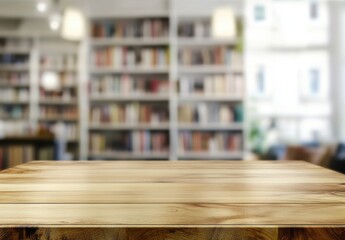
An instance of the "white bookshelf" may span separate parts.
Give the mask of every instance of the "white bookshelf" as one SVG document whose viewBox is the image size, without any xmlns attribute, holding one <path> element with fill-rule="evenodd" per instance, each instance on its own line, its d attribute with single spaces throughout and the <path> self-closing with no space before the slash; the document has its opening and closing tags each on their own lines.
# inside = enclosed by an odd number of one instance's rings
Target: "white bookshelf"
<svg viewBox="0 0 345 240">
<path fill-rule="evenodd" d="M 183 58 L 185 50 L 191 51 L 209 49 L 213 49 L 220 47 L 234 52 L 238 43 L 239 39 L 214 39 L 207 30 L 207 27 L 211 25 L 211 19 L 210 15 L 199 16 L 198 14 L 185 16 L 186 15 L 176 15 L 178 28 L 177 39 L 177 51 L 180 51 L 177 68 L 177 77 L 180 83 L 182 89 L 182 81 L 188 81 L 189 89 L 193 81 L 203 82 L 203 93 L 184 92 L 177 94 L 177 102 L 178 106 L 191 105 L 196 107 L 201 104 L 207 106 L 210 104 L 226 104 L 231 105 L 240 103 L 244 108 L 244 91 L 234 93 L 225 91 L 221 93 L 217 92 L 211 93 L 207 92 L 205 85 L 205 77 L 212 76 L 230 76 L 239 75 L 243 76 L 243 61 L 241 64 L 227 63 L 218 64 L 200 63 L 194 63 L 185 64 Z M 176 143 L 178 159 L 185 160 L 211 159 L 220 160 L 243 159 L 244 155 L 244 143 L 245 133 L 244 122 L 229 122 L 227 123 L 198 120 L 192 123 L 178 122 L 177 129 L 178 138 Z M 241 149 L 229 150 L 225 151 L 212 149 L 210 141 L 208 151 L 201 150 L 195 151 L 186 149 L 181 149 L 181 145 L 185 148 L 185 133 L 189 134 L 187 139 L 191 138 L 194 139 L 194 132 L 199 133 L 206 133 L 211 135 L 226 132 L 232 134 L 234 133 L 242 135 L 242 144 Z M 194 26 L 194 30 L 190 31 L 190 26 Z M 203 26 L 204 30 L 200 30 L 200 26 Z M 192 144 L 192 149 L 196 145 Z M 180 133 L 182 134 L 180 139 Z"/>
<path fill-rule="evenodd" d="M 0 47 L 0 54 L 3 59 L 7 58 L 4 56 L 11 56 L 13 62 L 0 62 L 0 90 L 1 88 L 0 97 L 0 104 L 1 112 L 0 119 L 4 121 L 4 128 L 6 128 L 7 124 L 11 124 L 15 122 L 20 122 L 24 128 L 30 126 L 31 113 L 30 94 L 31 96 L 30 65 L 31 60 L 32 62 L 31 50 L 32 40 L 28 38 L 22 38 L 1 36 L 2 40 L 5 45 Z M 21 56 L 22 58 L 26 58 L 26 62 L 15 60 L 16 56 Z"/>
<path fill-rule="evenodd" d="M 78 101 L 80 89 L 78 84 L 79 80 L 78 69 L 79 56 L 78 51 L 78 44 L 59 40 L 57 39 L 43 38 L 39 40 L 38 49 L 38 73 L 39 79 L 36 88 L 39 94 L 36 103 L 38 107 L 37 116 L 38 123 L 49 127 L 56 123 L 61 122 L 65 124 L 67 137 L 67 151 L 73 154 L 73 159 L 79 159 L 80 153 L 79 144 L 80 146 L 80 121 L 84 121 L 79 116 L 79 101 Z M 42 77 L 45 72 L 53 72 L 58 75 L 60 85 L 58 89 L 52 91 L 50 90 L 45 90 L 42 84 Z M 53 114 L 49 113 L 48 109 L 55 109 L 57 113 Z M 74 116 L 66 113 L 71 110 L 75 109 Z M 69 96 L 64 96 L 65 92 L 71 95 Z M 42 92 L 48 95 L 42 95 L 41 92 Z"/>
<path fill-rule="evenodd" d="M 219 65 L 185 66 L 179 64 L 179 50 L 185 48 L 210 48 L 220 46 L 235 49 L 239 39 L 213 39 L 209 37 L 179 37 L 178 32 L 178 25 L 181 19 L 210 21 L 210 14 L 205 14 L 201 16 L 178 16 L 177 7 L 181 4 L 174 1 L 169 1 L 168 11 L 161 15 L 153 12 L 141 13 L 116 14 L 109 16 L 90 18 L 90 29 L 92 23 L 100 23 L 109 21 L 128 21 L 161 18 L 167 19 L 169 23 L 169 34 L 165 37 L 128 37 L 124 38 L 118 37 L 95 37 L 90 34 L 87 41 L 88 55 L 87 61 L 89 65 L 93 50 L 110 47 L 144 48 L 157 47 L 169 47 L 170 62 L 167 66 L 144 67 L 130 66 L 119 67 L 101 66 L 96 67 L 91 65 L 88 70 L 89 78 L 92 82 L 94 77 L 99 79 L 105 76 L 118 76 L 124 74 L 134 76 L 165 76 L 169 81 L 170 91 L 166 94 L 140 94 L 136 93 L 130 94 L 89 94 L 85 99 L 89 110 L 95 105 L 100 106 L 110 104 L 125 104 L 133 102 L 146 103 L 164 102 L 168 104 L 169 116 L 169 123 L 134 123 L 95 123 L 88 121 L 84 130 L 86 134 L 87 143 L 84 143 L 84 151 L 82 155 L 92 159 L 168 159 L 172 160 L 185 159 L 203 159 L 207 158 L 214 159 L 239 159 L 243 157 L 243 148 L 241 151 L 210 153 L 200 152 L 191 152 L 180 154 L 179 149 L 179 131 L 207 131 L 211 132 L 234 131 L 245 134 L 244 123 L 233 122 L 224 124 L 216 123 L 201 124 L 197 123 L 178 123 L 178 105 L 186 103 L 196 103 L 200 102 L 213 104 L 220 103 L 233 104 L 244 103 L 244 93 L 240 95 L 218 94 L 209 94 L 180 96 L 177 87 L 181 75 L 227 75 L 243 74 L 243 66 L 227 65 L 229 64 Z M 91 132 L 105 133 L 128 131 L 140 131 L 143 130 L 153 131 L 166 130 L 169 134 L 169 153 L 133 153 L 113 151 L 92 151 L 88 145 Z"/>
<path fill-rule="evenodd" d="M 142 32 L 136 37 L 127 35 L 119 36 L 115 33 L 117 37 L 110 37 L 103 32 L 102 36 L 90 36 L 88 41 L 89 45 L 89 56 L 94 57 L 98 54 L 99 49 L 107 49 L 108 54 L 116 54 L 110 49 L 122 47 L 120 49 L 133 49 L 133 51 L 142 51 L 139 49 L 168 49 L 170 42 L 169 35 L 159 34 L 148 36 L 145 31 L 145 23 L 149 18 L 153 27 L 153 21 L 159 21 L 161 25 L 169 24 L 169 14 L 157 15 L 153 12 L 147 15 L 136 14 L 123 16 L 116 15 L 109 17 L 90 19 L 90 29 L 97 31 L 97 27 L 102 26 L 104 32 L 109 25 L 114 23 L 116 27 L 120 26 L 128 29 L 135 22 L 143 25 L 135 30 Z M 133 84 L 137 84 L 138 81 L 151 81 L 150 79 L 155 78 L 159 81 L 168 80 L 169 87 L 169 80 L 170 66 L 166 64 L 154 64 L 147 66 L 141 66 L 136 63 L 116 67 L 109 63 L 100 65 L 98 64 L 93 65 L 91 59 L 88 60 L 90 68 L 89 75 L 90 85 L 94 85 L 93 81 L 102 81 L 102 77 L 110 77 L 114 78 L 126 75 L 130 76 Z M 169 107 L 170 98 L 168 93 L 133 92 L 116 94 L 117 93 L 107 91 L 100 93 L 94 93 L 91 86 L 91 92 L 88 97 L 89 115 L 94 107 L 110 106 L 125 104 L 139 104 L 143 106 L 152 104 L 157 105 L 157 102 L 166 108 Z M 119 134 L 125 131 L 129 136 L 133 136 L 137 132 L 149 132 L 162 131 L 170 134 L 169 122 L 164 123 L 160 122 L 144 123 L 135 121 L 135 123 L 127 122 L 107 123 L 103 122 L 99 123 L 90 120 L 87 129 L 88 138 L 92 144 L 92 135 L 97 134 L 105 135 L 110 133 Z M 92 159 L 169 159 L 169 152 L 159 152 L 146 150 L 137 152 L 132 144 L 132 151 L 95 151 L 92 146 L 88 146 L 89 151 L 86 155 Z M 170 114 L 169 108 L 165 110 Z M 123 54 L 122 58 L 127 57 Z"/>
<path fill-rule="evenodd" d="M 224 124 L 214 123 L 201 124 L 197 123 L 178 123 L 178 108 L 180 104 L 201 102 L 206 104 L 227 103 L 232 104 L 244 102 L 243 96 L 225 95 L 210 95 L 212 94 L 180 96 L 178 90 L 178 85 L 181 75 L 204 75 L 243 74 L 243 68 L 226 64 L 221 65 L 183 66 L 179 64 L 179 50 L 183 48 L 210 48 L 220 46 L 231 48 L 236 46 L 238 39 L 223 39 L 179 37 L 178 32 L 179 21 L 188 19 L 193 21 L 201 19 L 209 21 L 212 9 L 208 9 L 208 14 L 201 13 L 202 17 L 198 16 L 198 10 L 195 11 L 196 17 L 191 14 L 179 15 L 181 2 L 171 0 L 165 10 L 153 10 L 114 11 L 98 16 L 90 16 L 89 20 L 90 24 L 95 22 L 114 21 L 141 21 L 147 19 L 165 19 L 168 23 L 168 29 L 167 36 L 161 37 L 111 37 L 95 38 L 90 34 L 75 48 L 53 45 L 47 46 L 43 44 L 47 39 L 43 37 L 31 37 L 34 43 L 32 48 L 0 48 L 0 54 L 15 52 L 22 54 L 29 53 L 31 57 L 27 65 L 0 65 L 0 72 L 28 72 L 30 76 L 30 84 L 10 84 L 10 88 L 19 88 L 26 87 L 30 88 L 30 98 L 26 101 L 4 101 L 3 104 L 20 104 L 29 106 L 29 113 L 28 121 L 36 125 L 40 123 L 50 124 L 60 121 L 67 123 L 74 123 L 78 125 L 79 133 L 77 137 L 68 139 L 68 142 L 79 145 L 79 158 L 83 160 L 90 159 L 99 159 L 160 160 L 181 160 L 212 159 L 235 159 L 242 158 L 244 152 L 179 152 L 179 131 L 205 131 L 214 132 L 231 131 L 244 132 L 244 123 L 228 123 Z M 169 141 L 169 151 L 158 152 L 154 151 L 148 152 L 98 151 L 93 151 L 90 147 L 90 134 L 94 132 L 100 133 L 131 132 L 146 131 L 153 132 L 167 132 Z M 146 67 L 134 66 L 119 67 L 101 66 L 96 67 L 90 64 L 93 49 L 109 48 L 107 47 L 148 48 L 169 48 L 169 64 Z M 169 122 L 135 123 L 128 122 L 122 123 L 99 123 L 90 121 L 90 111 L 93 106 L 101 106 L 111 104 L 133 104 L 131 103 L 148 104 L 161 104 L 165 106 L 169 114 Z M 105 76 L 120 76 L 129 75 L 135 78 L 155 78 L 167 81 L 170 88 L 169 92 L 162 94 L 139 93 L 135 92 L 127 94 L 103 94 L 97 95 L 90 93 L 90 83 L 95 78 L 101 78 Z M 42 71 L 51 71 L 59 73 L 67 72 L 76 75 L 76 82 L 62 85 L 61 89 L 77 89 L 78 94 L 75 98 L 59 99 L 43 98 L 39 97 L 40 79 Z M 79 57 L 77 66 L 70 68 L 56 66 L 42 67 L 39 62 L 42 55 L 59 55 L 66 51 Z M 62 115 L 54 116 L 40 116 L 40 109 L 43 105 L 55 108 L 62 108 L 74 106 L 78 106 L 79 110 L 77 117 L 71 117 Z M 15 36 L 21 38 L 25 36 Z"/>
</svg>

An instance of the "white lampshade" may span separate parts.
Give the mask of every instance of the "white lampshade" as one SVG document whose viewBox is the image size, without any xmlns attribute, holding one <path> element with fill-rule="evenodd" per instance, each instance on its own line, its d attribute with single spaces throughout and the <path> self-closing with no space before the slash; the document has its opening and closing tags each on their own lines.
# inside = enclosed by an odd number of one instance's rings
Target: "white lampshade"
<svg viewBox="0 0 345 240">
<path fill-rule="evenodd" d="M 47 91 L 55 91 L 59 90 L 61 86 L 60 87 L 60 82 L 58 74 L 55 72 L 49 71 L 47 71 L 42 74 L 41 82 L 41 86 Z"/>
<path fill-rule="evenodd" d="M 215 38 L 235 38 L 237 33 L 236 28 L 236 18 L 233 10 L 229 7 L 221 7 L 214 10 L 212 18 L 212 36 Z"/>
<path fill-rule="evenodd" d="M 64 13 L 62 25 L 62 37 L 67 40 L 77 41 L 82 39 L 84 37 L 85 33 L 85 20 L 83 14 L 79 9 L 70 7 L 72 8 L 67 8 Z"/>
<path fill-rule="evenodd" d="M 45 0 L 38 0 L 36 6 L 37 11 L 41 13 L 43 13 L 47 11 L 48 9 L 48 2 Z"/>
</svg>

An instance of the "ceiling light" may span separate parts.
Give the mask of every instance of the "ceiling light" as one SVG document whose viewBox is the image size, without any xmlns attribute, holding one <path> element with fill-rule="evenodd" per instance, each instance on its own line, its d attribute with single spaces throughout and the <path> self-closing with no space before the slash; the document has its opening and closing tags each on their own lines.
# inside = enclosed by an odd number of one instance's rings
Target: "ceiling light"
<svg viewBox="0 0 345 240">
<path fill-rule="evenodd" d="M 221 7 L 214 10 L 212 18 L 212 36 L 215 38 L 235 38 L 237 33 L 236 32 L 236 18 L 233 10 L 229 7 Z"/>
<path fill-rule="evenodd" d="M 48 7 L 48 5 L 46 1 L 38 1 L 36 7 L 37 11 L 42 13 L 47 11 Z"/>
<path fill-rule="evenodd" d="M 85 34 L 85 21 L 83 13 L 79 10 L 80 9 L 70 7 L 65 10 L 63 18 L 62 27 L 62 37 L 67 40 L 82 40 Z"/>
</svg>

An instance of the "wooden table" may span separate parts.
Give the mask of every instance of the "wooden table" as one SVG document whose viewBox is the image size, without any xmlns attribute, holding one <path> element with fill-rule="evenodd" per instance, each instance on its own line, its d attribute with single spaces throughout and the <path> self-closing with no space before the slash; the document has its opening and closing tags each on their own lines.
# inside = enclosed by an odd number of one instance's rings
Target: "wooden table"
<svg viewBox="0 0 345 240">
<path fill-rule="evenodd" d="M 89 240 L 214 240 L 247 239 L 315 239 L 320 240 L 345 239 L 345 176 L 304 162 L 294 161 L 280 162 L 256 161 L 252 162 L 238 161 L 204 161 L 134 162 L 115 161 L 99 162 L 94 161 L 64 162 L 44 162 L 38 161 L 25 164 L 3 171 L 0 175 L 0 239 Z"/>
</svg>

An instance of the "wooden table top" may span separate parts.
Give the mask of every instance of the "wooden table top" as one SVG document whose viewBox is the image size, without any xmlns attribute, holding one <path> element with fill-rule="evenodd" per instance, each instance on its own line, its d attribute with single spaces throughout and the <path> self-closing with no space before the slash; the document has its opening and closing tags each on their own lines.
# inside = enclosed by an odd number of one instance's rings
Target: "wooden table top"
<svg viewBox="0 0 345 240">
<path fill-rule="evenodd" d="M 123 161 L 89 161 L 67 162 L 37 161 L 18 166 L 0 173 L 0 226 L 5 227 L 31 226 L 44 227 L 96 227 L 204 227 L 259 226 L 345 226 L 345 176 L 340 174 L 308 163 L 297 161 L 186 161 L 143 162 Z"/>
</svg>

